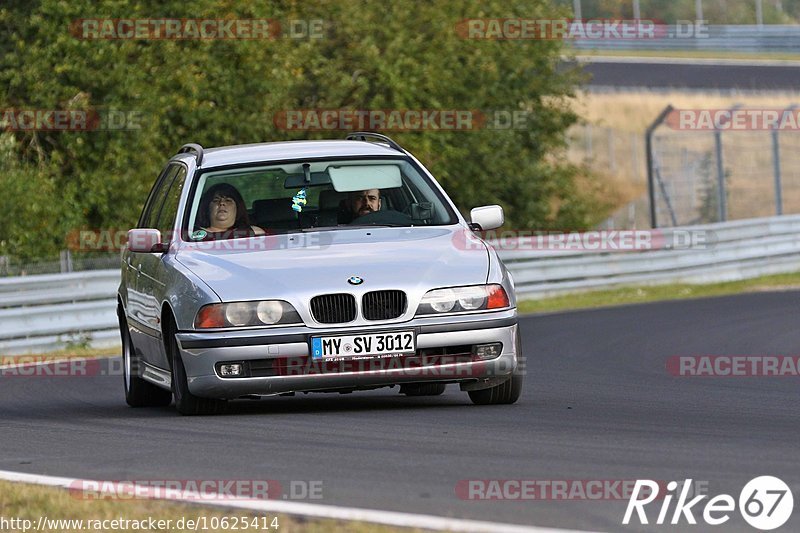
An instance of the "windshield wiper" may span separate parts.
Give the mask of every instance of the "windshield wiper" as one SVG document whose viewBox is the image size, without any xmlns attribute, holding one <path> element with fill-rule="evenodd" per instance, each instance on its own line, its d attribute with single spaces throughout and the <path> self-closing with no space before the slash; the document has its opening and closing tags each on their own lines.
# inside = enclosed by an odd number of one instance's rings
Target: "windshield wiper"
<svg viewBox="0 0 800 533">
<path fill-rule="evenodd" d="M 359 228 L 357 229 L 380 227 L 413 227 L 413 224 L 403 224 L 381 223 L 377 223 L 375 224 L 366 224 L 356 225 L 348 224 L 340 226 L 346 228 Z"/>
<path fill-rule="evenodd" d="M 365 229 L 383 227 L 414 227 L 414 224 L 398 224 L 383 223 L 379 224 L 365 224 L 361 225 L 341 224 L 334 226 L 317 226 L 299 229 L 300 230 L 291 230 L 295 232 L 299 231 L 304 233 L 316 231 L 328 231 L 344 229 Z"/>
</svg>

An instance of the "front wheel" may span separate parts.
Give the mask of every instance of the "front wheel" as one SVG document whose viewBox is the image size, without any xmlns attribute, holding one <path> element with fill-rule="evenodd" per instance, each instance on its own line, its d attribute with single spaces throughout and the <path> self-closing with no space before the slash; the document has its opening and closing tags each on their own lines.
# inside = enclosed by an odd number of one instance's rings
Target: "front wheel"
<svg viewBox="0 0 800 533">
<path fill-rule="evenodd" d="M 167 353 L 171 356 L 172 366 L 172 389 L 175 400 L 175 405 L 178 412 L 183 415 L 211 415 L 224 413 L 227 407 L 227 402 L 223 400 L 194 396 L 189 390 L 186 372 L 177 344 L 174 334 L 170 330 L 166 330 L 164 338 L 169 348 Z"/>
<path fill-rule="evenodd" d="M 138 376 L 138 358 L 135 353 L 126 322 L 120 312 L 120 330 L 122 346 L 123 368 L 124 387 L 126 403 L 132 407 L 159 407 L 168 406 L 172 400 L 171 392 L 146 381 Z"/>
<path fill-rule="evenodd" d="M 521 395 L 526 367 L 526 358 L 523 351 L 520 332 L 518 326 L 515 335 L 515 347 L 517 355 L 517 359 L 516 366 L 511 377 L 507 380 L 500 384 L 490 388 L 468 392 L 470 398 L 474 404 L 481 405 L 512 404 L 516 402 Z"/>
<path fill-rule="evenodd" d="M 523 375 L 515 373 L 512 377 L 500 384 L 486 389 L 468 392 L 470 398 L 474 404 L 481 405 L 514 404 L 517 401 L 521 394 L 523 383 Z"/>
</svg>

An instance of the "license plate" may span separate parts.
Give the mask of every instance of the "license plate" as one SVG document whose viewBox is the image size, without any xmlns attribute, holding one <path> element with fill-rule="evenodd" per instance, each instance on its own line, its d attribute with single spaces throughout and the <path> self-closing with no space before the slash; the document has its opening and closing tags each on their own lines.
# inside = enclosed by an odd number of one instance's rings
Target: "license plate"
<svg viewBox="0 0 800 533">
<path fill-rule="evenodd" d="M 416 353 L 415 340 L 413 331 L 393 332 L 356 335 L 321 337 L 311 337 L 311 351 L 313 359 L 322 359 L 344 357 L 351 358 Z"/>
</svg>

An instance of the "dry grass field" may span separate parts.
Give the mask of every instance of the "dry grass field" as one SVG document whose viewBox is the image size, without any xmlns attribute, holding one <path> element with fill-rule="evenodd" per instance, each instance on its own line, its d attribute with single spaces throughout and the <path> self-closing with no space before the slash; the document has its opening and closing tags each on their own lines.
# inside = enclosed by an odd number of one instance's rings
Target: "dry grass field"
<svg viewBox="0 0 800 533">
<path fill-rule="evenodd" d="M 724 109 L 740 104 L 747 108 L 784 108 L 796 103 L 800 105 L 800 91 L 792 93 L 745 93 L 734 95 L 711 92 L 706 93 L 694 92 L 668 92 L 644 90 L 640 92 L 627 92 L 605 93 L 584 92 L 579 94 L 575 101 L 574 110 L 589 123 L 599 127 L 608 127 L 618 131 L 643 134 L 648 126 L 669 103 L 675 108 L 694 109 Z"/>
<path fill-rule="evenodd" d="M 638 92 L 581 93 L 574 101 L 574 109 L 584 121 L 570 131 L 568 157 L 572 162 L 585 164 L 616 191 L 619 208 L 627 207 L 615 217 L 615 226 L 647 226 L 647 182 L 644 134 L 646 129 L 667 105 L 680 109 L 728 109 L 737 105 L 745 109 L 783 109 L 800 101 L 800 91 L 791 93 L 751 93 L 731 94 L 715 92 L 644 91 Z M 682 131 L 663 126 L 656 131 L 656 147 L 659 165 L 669 184 L 672 202 L 679 219 L 690 220 L 701 212 L 716 212 L 715 187 L 717 173 L 713 132 Z M 728 189 L 728 217 L 733 219 L 775 215 L 774 159 L 771 133 L 763 131 L 733 131 L 722 134 L 723 161 Z M 800 131 L 783 131 L 779 137 L 783 204 L 783 213 L 800 213 Z"/>
</svg>

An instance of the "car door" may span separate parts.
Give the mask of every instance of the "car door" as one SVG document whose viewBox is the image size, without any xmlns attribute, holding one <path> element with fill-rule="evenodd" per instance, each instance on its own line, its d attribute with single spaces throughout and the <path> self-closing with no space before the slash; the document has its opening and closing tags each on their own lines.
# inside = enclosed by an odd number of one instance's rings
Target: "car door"
<svg viewBox="0 0 800 533">
<path fill-rule="evenodd" d="M 164 253 L 142 253 L 132 252 L 129 257 L 131 267 L 135 272 L 134 291 L 130 293 L 128 314 L 130 318 L 129 323 L 133 342 L 138 356 L 148 363 L 162 368 L 165 361 L 162 351 L 160 320 L 160 310 L 161 300 L 158 295 L 163 295 L 163 283 L 157 278 Z M 161 229 L 160 223 L 165 204 L 170 197 L 178 174 L 183 173 L 180 189 L 185 178 L 186 168 L 182 165 L 174 162 L 166 168 L 148 200 L 148 205 L 139 224 L 139 228 L 150 228 Z M 170 240 L 172 227 L 167 231 L 162 230 L 162 240 Z"/>
<path fill-rule="evenodd" d="M 137 254 L 126 248 L 123 252 L 122 257 L 123 269 L 122 274 L 123 288 L 122 296 L 128 316 L 128 321 L 137 320 L 140 314 L 137 308 L 139 304 L 136 282 L 139 275 Z M 163 183 L 167 180 L 171 180 L 177 170 L 173 165 L 167 165 L 159 174 L 149 194 L 135 228 L 145 228 L 152 227 L 151 220 L 157 215 L 163 200 Z M 172 176 L 168 176 L 169 172 L 173 172 Z"/>
</svg>

